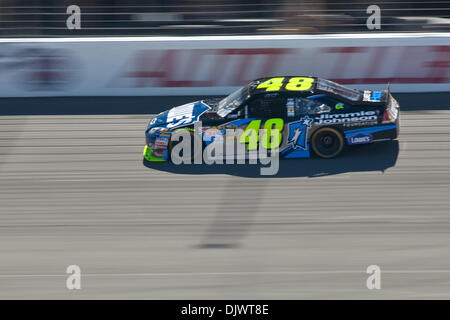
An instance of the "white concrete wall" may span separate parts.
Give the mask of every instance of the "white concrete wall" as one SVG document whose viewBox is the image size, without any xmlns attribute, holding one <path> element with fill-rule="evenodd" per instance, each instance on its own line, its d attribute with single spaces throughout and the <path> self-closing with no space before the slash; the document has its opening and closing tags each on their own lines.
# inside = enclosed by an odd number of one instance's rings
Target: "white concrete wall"
<svg viewBox="0 0 450 320">
<path fill-rule="evenodd" d="M 380 34 L 371 33 L 354 35 L 288 36 L 192 37 L 152 38 L 146 37 L 120 38 L 6 39 L 0 39 L 0 97 L 64 96 L 147 96 L 170 95 L 207 95 L 226 94 L 253 79 L 265 76 L 286 75 L 309 75 L 323 77 L 357 88 L 383 89 L 390 82 L 392 92 L 450 92 L 450 34 Z"/>
</svg>

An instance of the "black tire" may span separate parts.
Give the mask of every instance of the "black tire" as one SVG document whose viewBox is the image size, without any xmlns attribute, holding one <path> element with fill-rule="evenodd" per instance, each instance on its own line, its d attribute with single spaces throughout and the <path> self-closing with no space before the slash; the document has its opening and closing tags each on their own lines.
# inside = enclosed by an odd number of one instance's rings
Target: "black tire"
<svg viewBox="0 0 450 320">
<path fill-rule="evenodd" d="M 186 129 L 179 129 L 176 131 L 181 130 L 188 130 L 190 134 L 191 138 L 191 153 L 190 157 L 191 163 L 192 165 L 194 163 L 195 155 L 194 143 L 194 139 L 199 139 L 201 143 L 202 146 L 201 151 L 199 150 L 196 151 L 202 153 L 201 156 L 202 158 L 203 154 L 204 144 L 201 138 L 197 135 L 195 135 L 193 131 Z M 172 152 L 172 148 L 177 144 L 181 142 L 182 141 L 172 141 L 172 139 L 169 143 L 169 149 L 168 147 L 169 157 L 170 161 L 172 161 L 171 156 Z M 181 156 L 183 156 L 182 153 Z"/>
<path fill-rule="evenodd" d="M 343 150 L 345 145 L 343 136 L 337 129 L 329 127 L 320 128 L 314 132 L 311 138 L 311 145 L 313 150 L 316 155 L 322 158 L 333 158 L 339 155 Z"/>
</svg>

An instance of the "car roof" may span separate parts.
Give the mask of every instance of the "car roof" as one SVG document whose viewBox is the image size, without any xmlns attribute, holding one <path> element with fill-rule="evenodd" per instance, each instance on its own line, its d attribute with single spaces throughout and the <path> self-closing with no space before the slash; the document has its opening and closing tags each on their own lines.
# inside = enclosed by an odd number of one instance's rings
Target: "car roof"
<svg viewBox="0 0 450 320">
<path fill-rule="evenodd" d="M 300 75 L 293 76 L 283 76 L 265 77 L 254 80 L 249 85 L 249 96 L 259 96 L 265 94 L 275 94 L 279 93 L 288 94 L 292 94 L 305 97 L 318 94 L 325 95 L 331 98 L 353 105 L 380 105 L 385 104 L 385 101 L 371 102 L 363 100 L 362 91 L 349 88 L 339 84 L 335 83 L 334 84 L 343 88 L 354 91 L 359 91 L 359 94 L 353 99 L 348 95 L 346 95 L 333 91 L 331 87 L 329 91 L 324 88 L 324 86 L 319 85 L 322 81 L 329 86 L 333 86 L 333 82 L 319 77 Z M 293 78 L 305 78 L 314 79 L 310 87 L 306 90 L 287 90 L 286 85 Z M 282 86 L 275 86 L 275 90 L 268 90 L 267 86 L 257 88 L 262 82 L 276 78 L 282 78 Z M 384 92 L 384 96 L 389 93 Z"/>
<path fill-rule="evenodd" d="M 285 85 L 287 83 L 293 78 L 301 77 L 302 78 L 309 78 L 314 79 L 314 81 L 311 88 L 308 90 L 303 91 L 302 94 L 309 93 L 314 93 L 316 87 L 317 81 L 321 78 L 305 75 L 297 75 L 293 76 L 279 76 L 267 77 L 259 78 L 251 82 L 250 85 L 249 93 L 250 95 L 254 95 L 260 93 L 276 93 L 274 92 L 283 93 L 293 93 L 293 91 L 285 89 Z M 259 88 L 258 90 L 257 86 L 265 81 L 269 80 L 274 78 L 283 78 L 282 82 L 284 85 L 281 86 L 281 88 L 275 91 L 267 91 L 266 88 Z M 299 93 L 301 92 L 296 92 Z"/>
</svg>

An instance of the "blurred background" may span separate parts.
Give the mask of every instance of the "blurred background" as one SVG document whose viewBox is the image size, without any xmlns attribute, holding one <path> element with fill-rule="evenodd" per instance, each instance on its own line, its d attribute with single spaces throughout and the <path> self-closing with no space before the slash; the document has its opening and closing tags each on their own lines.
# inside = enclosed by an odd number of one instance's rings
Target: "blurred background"
<svg viewBox="0 0 450 320">
<path fill-rule="evenodd" d="M 140 35 L 153 36 L 208 35 L 303 34 L 332 33 L 350 33 L 367 31 L 366 22 L 368 15 L 365 11 L 369 5 L 377 4 L 381 9 L 381 20 L 383 27 L 376 32 L 442 32 L 450 30 L 450 1 L 378 0 L 380 1 L 364 0 L 351 1 L 347 0 L 282 0 L 278 1 L 262 0 L 246 1 L 228 0 L 88 0 L 0 0 L 0 35 L 4 37 L 18 37 L 93 36 L 103 35 L 114 36 Z M 75 32 L 66 28 L 66 7 L 73 4 L 82 7 L 82 29 Z"/>
<path fill-rule="evenodd" d="M 0 299 L 88 299 L 331 299 L 450 298 L 450 1 L 250 0 L 231 1 L 131 0 L 0 0 Z M 388 85 L 401 106 L 399 139 L 350 149 L 335 159 L 294 159 L 281 161 L 278 175 L 260 177 L 260 165 L 175 166 L 168 163 L 143 164 L 144 127 L 155 113 L 212 95 L 227 95 L 246 82 L 260 77 L 289 74 L 318 76 L 361 89 L 385 89 Z M 67 266 L 79 265 L 82 273 L 82 290 L 66 290 Z M 368 290 L 366 268 L 378 264 L 382 273 L 382 290 Z M 367 30 L 367 7 L 376 4 L 381 8 L 381 30 Z M 81 30 L 70 30 L 66 27 L 68 5 L 81 7 Z M 261 37 L 232 37 L 236 35 L 273 35 Z M 182 37 L 224 35 L 229 37 Z"/>
</svg>

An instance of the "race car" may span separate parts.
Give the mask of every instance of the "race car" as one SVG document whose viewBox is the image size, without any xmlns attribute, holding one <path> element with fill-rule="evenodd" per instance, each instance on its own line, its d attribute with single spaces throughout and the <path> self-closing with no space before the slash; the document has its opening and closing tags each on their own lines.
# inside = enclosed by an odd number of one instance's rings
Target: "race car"
<svg viewBox="0 0 450 320">
<path fill-rule="evenodd" d="M 144 158 L 149 161 L 163 161 L 170 160 L 170 152 L 174 145 L 171 136 L 178 130 L 189 130 L 196 139 L 200 139 L 203 149 L 217 137 L 226 138 L 227 129 L 242 129 L 241 142 L 248 143 L 248 130 L 269 129 L 278 129 L 281 134 L 279 145 L 279 155 L 283 158 L 308 158 L 313 154 L 322 158 L 332 158 L 337 156 L 348 146 L 366 144 L 397 138 L 399 133 L 399 105 L 389 91 L 356 90 L 322 78 L 306 76 L 278 76 L 258 79 L 253 81 L 222 99 L 207 99 L 182 105 L 161 113 L 149 121 L 145 131 L 146 141 L 144 152 Z M 201 130 L 194 132 L 193 127 L 200 120 L 202 125 Z M 245 152 L 257 147 L 248 145 Z"/>
</svg>

